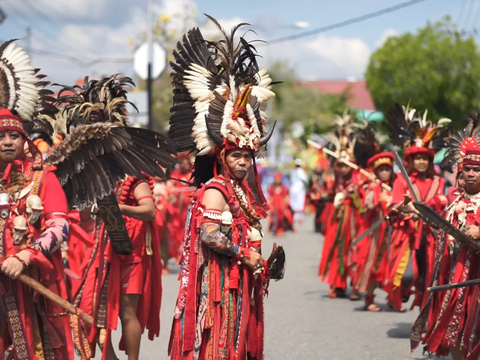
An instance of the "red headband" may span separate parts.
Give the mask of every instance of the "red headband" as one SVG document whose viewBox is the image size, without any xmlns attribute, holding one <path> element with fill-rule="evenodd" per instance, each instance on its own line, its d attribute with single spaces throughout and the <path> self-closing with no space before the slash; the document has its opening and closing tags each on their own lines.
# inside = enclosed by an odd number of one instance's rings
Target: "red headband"
<svg viewBox="0 0 480 360">
<path fill-rule="evenodd" d="M 5 108 L 0 108 L 0 132 L 9 131 L 17 131 L 21 133 L 28 145 L 30 152 L 34 159 L 33 166 L 34 170 L 39 170 L 43 168 L 43 156 L 36 146 L 26 133 L 23 127 L 23 123 L 20 117 L 13 114 L 10 110 Z"/>
</svg>

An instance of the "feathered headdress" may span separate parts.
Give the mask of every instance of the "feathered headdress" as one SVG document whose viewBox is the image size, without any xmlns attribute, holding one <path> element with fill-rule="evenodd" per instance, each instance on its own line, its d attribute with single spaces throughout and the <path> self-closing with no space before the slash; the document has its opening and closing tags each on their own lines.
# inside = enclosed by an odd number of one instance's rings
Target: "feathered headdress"
<svg viewBox="0 0 480 360">
<path fill-rule="evenodd" d="M 455 165 L 460 165 L 471 164 L 480 165 L 480 113 L 476 113 L 469 117 L 467 126 L 462 130 L 458 131 L 444 140 L 448 148 L 441 165 L 447 168 L 451 168 Z"/>
<path fill-rule="evenodd" d="M 267 101 L 276 95 L 270 90 L 272 83 L 271 78 L 265 69 L 259 69 L 256 59 L 255 47 L 241 36 L 237 43 L 235 36 L 238 29 L 248 24 L 242 23 L 233 28 L 230 34 L 226 33 L 215 19 L 207 15 L 209 19 L 215 23 L 223 35 L 223 41 L 206 42 L 198 28 L 191 29 L 177 45 L 177 50 L 173 52 L 175 60 L 172 64 L 172 84 L 174 88 L 174 105 L 171 110 L 170 127 L 169 136 L 176 142 L 179 151 L 197 151 L 199 156 L 210 154 L 222 145 L 250 149 L 257 153 L 266 144 L 273 132 L 274 126 L 268 132 L 266 124 L 267 119 L 266 108 Z"/>
<path fill-rule="evenodd" d="M 130 78 L 115 75 L 101 80 L 90 80 L 86 77 L 84 86 L 65 87 L 58 93 L 57 105 L 64 107 L 63 113 L 66 117 L 65 129 L 61 130 L 68 135 L 57 147 L 52 149 L 47 158 L 49 164 L 56 166 L 56 173 L 70 201 L 71 206 L 81 209 L 89 206 L 115 190 L 117 182 L 128 175 L 143 179 L 145 175 L 164 178 L 165 174 L 161 167 L 173 169 L 176 163 L 172 155 L 175 154 L 175 144 L 165 136 L 150 130 L 128 126 L 126 88 L 134 85 Z"/>
<path fill-rule="evenodd" d="M 334 151 L 336 155 L 335 159 L 344 159 L 350 161 L 354 161 L 354 150 L 356 139 L 352 136 L 354 129 L 355 118 L 346 111 L 345 111 L 342 116 L 338 115 L 335 116 L 335 126 L 336 128 L 334 132 L 326 135 L 329 141 L 327 145 L 327 149 Z"/>
<path fill-rule="evenodd" d="M 356 139 L 354 151 L 356 161 L 359 166 L 372 168 L 375 171 L 380 165 L 388 165 L 393 167 L 394 157 L 392 153 L 385 151 L 380 142 L 376 133 L 373 125 L 366 120 L 361 123 L 354 125 L 353 137 Z"/>
<path fill-rule="evenodd" d="M 404 158 L 406 159 L 417 154 L 425 154 L 433 159 L 436 150 L 443 147 L 443 140 L 444 136 L 448 130 L 444 126 L 450 123 L 451 119 L 441 118 L 435 125 L 427 119 L 427 110 L 422 114 L 418 113 L 415 109 L 411 109 L 408 105 L 405 107 L 395 103 L 395 106 L 387 112 L 385 126 L 389 133 L 390 138 L 393 144 L 403 147 L 405 151 Z"/>
<path fill-rule="evenodd" d="M 27 142 L 29 152 L 34 158 L 34 169 L 41 169 L 43 165 L 42 159 L 42 155 L 29 137 L 30 134 L 41 129 L 46 132 L 50 132 L 54 130 L 51 125 L 44 117 L 56 112 L 56 109 L 49 104 L 51 91 L 43 88 L 49 84 L 49 82 L 41 80 L 46 76 L 38 74 L 39 70 L 33 67 L 29 57 L 23 49 L 15 44 L 15 40 L 11 40 L 4 43 L 0 46 L 0 131 L 12 130 L 19 131 L 24 137 Z"/>
</svg>

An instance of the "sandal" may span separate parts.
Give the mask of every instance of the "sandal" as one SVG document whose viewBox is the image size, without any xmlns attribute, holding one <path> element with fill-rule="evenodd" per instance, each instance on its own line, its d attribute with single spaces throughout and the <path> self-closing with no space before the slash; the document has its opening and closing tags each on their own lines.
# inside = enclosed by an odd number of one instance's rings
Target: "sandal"
<svg viewBox="0 0 480 360">
<path fill-rule="evenodd" d="M 365 307 L 365 311 L 376 312 L 380 312 L 383 310 L 375 304 L 373 303 L 371 303 L 371 304 Z"/>
<path fill-rule="evenodd" d="M 365 298 L 365 309 L 366 311 L 377 312 L 382 311 L 374 302 L 375 295 L 370 295 L 372 296 L 366 295 Z"/>
<path fill-rule="evenodd" d="M 346 298 L 346 296 L 345 289 L 339 288 L 335 288 L 336 296 L 336 297 L 341 298 Z"/>
<path fill-rule="evenodd" d="M 404 313 L 408 310 L 402 306 L 399 310 L 395 309 L 392 303 L 389 301 L 387 304 L 388 308 L 392 310 L 392 311 L 401 312 L 399 313 Z"/>
<path fill-rule="evenodd" d="M 337 296 L 337 294 L 334 288 L 330 288 L 329 290 L 329 294 L 328 297 L 333 299 L 334 298 L 338 297 Z"/>
</svg>

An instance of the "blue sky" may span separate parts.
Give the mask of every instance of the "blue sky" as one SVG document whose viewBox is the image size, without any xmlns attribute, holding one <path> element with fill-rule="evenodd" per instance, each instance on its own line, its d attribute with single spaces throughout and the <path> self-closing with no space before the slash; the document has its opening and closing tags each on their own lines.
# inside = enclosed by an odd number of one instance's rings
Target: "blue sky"
<svg viewBox="0 0 480 360">
<path fill-rule="evenodd" d="M 132 56 L 132 47 L 127 45 L 127 40 L 145 29 L 145 15 L 146 1 L 116 0 L 8 0 L 0 2 L 0 7 L 7 11 L 7 19 L 0 27 L 1 40 L 24 36 L 27 24 L 32 26 L 32 47 L 38 50 L 47 50 L 70 55 L 90 62 L 98 57 L 128 58 Z M 410 7 L 357 24 L 321 34 L 272 46 L 268 51 L 262 49 L 266 58 L 265 63 L 277 60 L 284 60 L 295 66 L 303 79 L 343 79 L 349 76 L 361 78 L 371 52 L 389 35 L 401 34 L 425 25 L 427 21 L 436 21 L 449 14 L 461 29 L 471 30 L 475 27 L 480 28 L 480 2 L 473 0 L 427 0 Z M 297 21 L 304 21 L 310 24 L 310 30 L 405 2 L 405 0 L 298 0 L 294 1 L 278 0 L 244 0 L 240 2 L 229 0 L 218 1 L 210 0 L 154 0 L 155 13 L 171 15 L 185 12 L 186 8 L 199 14 L 207 13 L 217 18 L 227 28 L 239 21 L 247 21 L 257 28 L 259 37 L 265 39 L 282 37 L 304 31 L 285 27 Z M 44 70 L 53 81 L 69 83 L 88 74 L 102 74 L 120 72 L 132 75 L 132 66 L 128 63 L 99 63 L 85 68 L 63 59 L 33 54 L 34 64 Z M 35 5 L 43 14 L 36 12 Z"/>
</svg>

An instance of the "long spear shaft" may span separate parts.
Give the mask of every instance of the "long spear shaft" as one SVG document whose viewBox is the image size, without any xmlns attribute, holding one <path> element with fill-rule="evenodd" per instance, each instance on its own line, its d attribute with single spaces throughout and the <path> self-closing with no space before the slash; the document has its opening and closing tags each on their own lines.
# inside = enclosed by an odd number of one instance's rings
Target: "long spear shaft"
<svg viewBox="0 0 480 360">
<path fill-rule="evenodd" d="M 353 163 L 346 159 L 339 158 L 339 156 L 332 151 L 322 146 L 311 140 L 307 140 L 308 144 L 309 144 L 314 147 L 321 150 L 328 155 L 329 155 L 337 159 L 341 162 L 354 169 L 359 171 L 361 174 L 370 179 L 371 174 L 357 165 Z M 385 183 L 381 183 L 382 188 L 387 191 L 391 191 L 393 189 Z"/>
<path fill-rule="evenodd" d="M 464 282 L 447 284 L 443 285 L 437 286 L 428 287 L 427 290 L 432 293 L 443 291 L 445 291 L 457 288 L 473 286 L 480 285 L 480 279 L 473 279 Z"/>
<path fill-rule="evenodd" d="M 93 324 L 93 318 L 89 315 L 76 307 L 61 297 L 50 290 L 34 279 L 22 273 L 17 279 L 53 302 L 64 309 L 64 310 L 73 315 L 81 315 L 82 320 L 89 325 Z"/>
</svg>

